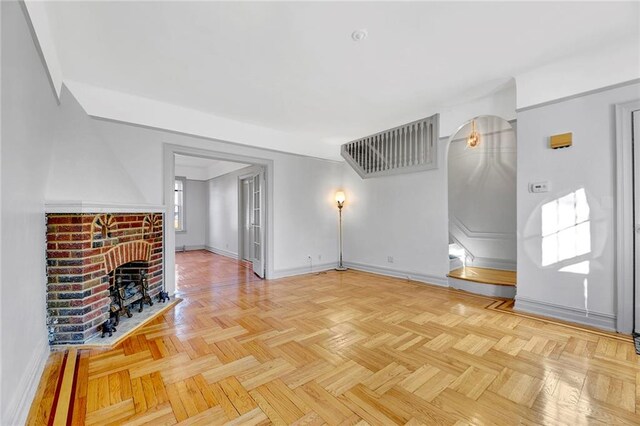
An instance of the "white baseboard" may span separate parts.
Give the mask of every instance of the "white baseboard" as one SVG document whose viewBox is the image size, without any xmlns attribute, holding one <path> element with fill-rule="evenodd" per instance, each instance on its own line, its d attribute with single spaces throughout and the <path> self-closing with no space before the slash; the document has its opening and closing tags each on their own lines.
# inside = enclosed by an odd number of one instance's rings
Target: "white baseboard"
<svg viewBox="0 0 640 426">
<path fill-rule="evenodd" d="M 514 309 L 518 311 L 551 317 L 563 320 L 582 324 L 611 331 L 616 331 L 616 316 L 614 315 L 595 312 L 577 308 L 563 306 L 516 296 Z"/>
<path fill-rule="evenodd" d="M 312 273 L 320 272 L 334 269 L 337 265 L 337 262 L 331 262 L 327 263 L 317 264 L 310 267 L 309 266 L 290 268 L 286 269 L 274 270 L 272 276 L 268 279 L 275 279 L 287 277 Z"/>
<path fill-rule="evenodd" d="M 175 251 L 178 252 L 186 251 L 203 250 L 207 248 L 203 245 L 184 245 L 180 246 L 176 246 Z"/>
<path fill-rule="evenodd" d="M 502 259 L 492 258 L 479 257 L 475 257 L 472 261 L 467 261 L 467 266 L 471 266 L 487 268 L 512 271 L 517 271 L 517 266 L 515 261 L 511 261 Z"/>
<path fill-rule="evenodd" d="M 238 254 L 233 252 L 228 251 L 223 249 L 219 249 L 211 246 L 205 246 L 204 249 L 213 253 L 217 254 L 237 260 L 238 260 Z"/>
<path fill-rule="evenodd" d="M 4 425 L 25 425 L 28 415 L 42 375 L 50 353 L 50 348 L 46 336 L 36 344 L 28 364 L 23 374 L 17 389 L 12 392 L 13 396 L 4 411 L 5 418 L 0 422 Z"/>
<path fill-rule="evenodd" d="M 506 286 L 502 285 L 481 283 L 459 279 L 452 277 L 448 277 L 448 281 L 451 287 L 460 290 L 476 294 L 492 297 L 496 297 L 513 299 L 516 294 L 516 286 Z"/>
<path fill-rule="evenodd" d="M 348 268 L 388 276 L 407 279 L 411 280 L 444 287 L 450 287 L 446 276 L 442 277 L 420 273 L 412 271 L 406 271 L 371 265 L 354 262 L 344 262 L 344 265 Z"/>
</svg>

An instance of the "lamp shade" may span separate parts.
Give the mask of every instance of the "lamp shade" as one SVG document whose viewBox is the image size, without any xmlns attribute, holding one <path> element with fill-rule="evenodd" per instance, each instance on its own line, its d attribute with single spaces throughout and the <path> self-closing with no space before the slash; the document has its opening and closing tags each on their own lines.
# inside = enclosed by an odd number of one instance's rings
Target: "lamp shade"
<svg viewBox="0 0 640 426">
<path fill-rule="evenodd" d="M 346 199 L 345 194 L 343 191 L 338 191 L 337 193 L 336 191 L 335 198 L 336 202 L 340 203 L 344 203 L 345 199 Z"/>
</svg>

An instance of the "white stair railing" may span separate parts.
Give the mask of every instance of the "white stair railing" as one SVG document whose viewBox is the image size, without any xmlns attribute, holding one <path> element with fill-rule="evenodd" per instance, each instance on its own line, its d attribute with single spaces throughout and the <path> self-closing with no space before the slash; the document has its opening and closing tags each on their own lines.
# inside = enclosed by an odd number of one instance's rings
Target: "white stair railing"
<svg viewBox="0 0 640 426">
<path fill-rule="evenodd" d="M 439 114 L 435 115 L 341 145 L 341 154 L 346 160 L 362 178 L 376 177 L 394 174 L 415 172 L 437 168 L 437 143 L 439 135 Z"/>
</svg>

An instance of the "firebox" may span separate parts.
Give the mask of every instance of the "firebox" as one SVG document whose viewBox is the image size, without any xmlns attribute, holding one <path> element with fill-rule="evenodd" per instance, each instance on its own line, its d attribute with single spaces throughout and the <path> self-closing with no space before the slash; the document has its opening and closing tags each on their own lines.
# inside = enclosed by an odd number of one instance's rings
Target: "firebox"
<svg viewBox="0 0 640 426">
<path fill-rule="evenodd" d="M 163 214 L 151 212 L 147 213 L 47 213 L 47 301 L 50 344 L 82 344 L 100 332 L 101 325 L 112 316 L 123 314 L 128 316 L 153 303 L 151 299 L 163 289 Z"/>
</svg>

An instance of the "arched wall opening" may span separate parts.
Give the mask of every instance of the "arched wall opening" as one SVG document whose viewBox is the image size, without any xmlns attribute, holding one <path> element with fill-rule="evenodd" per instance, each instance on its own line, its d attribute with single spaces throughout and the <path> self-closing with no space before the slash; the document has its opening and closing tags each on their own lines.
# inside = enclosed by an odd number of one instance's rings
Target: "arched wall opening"
<svg viewBox="0 0 640 426">
<path fill-rule="evenodd" d="M 512 276 L 515 284 L 516 255 L 516 133 L 512 124 L 501 117 L 487 115 L 477 117 L 462 125 L 449 140 L 447 161 L 448 179 L 448 226 L 450 249 L 450 271 L 467 268 L 467 275 L 471 275 L 474 267 L 509 272 L 506 276 Z"/>
</svg>

